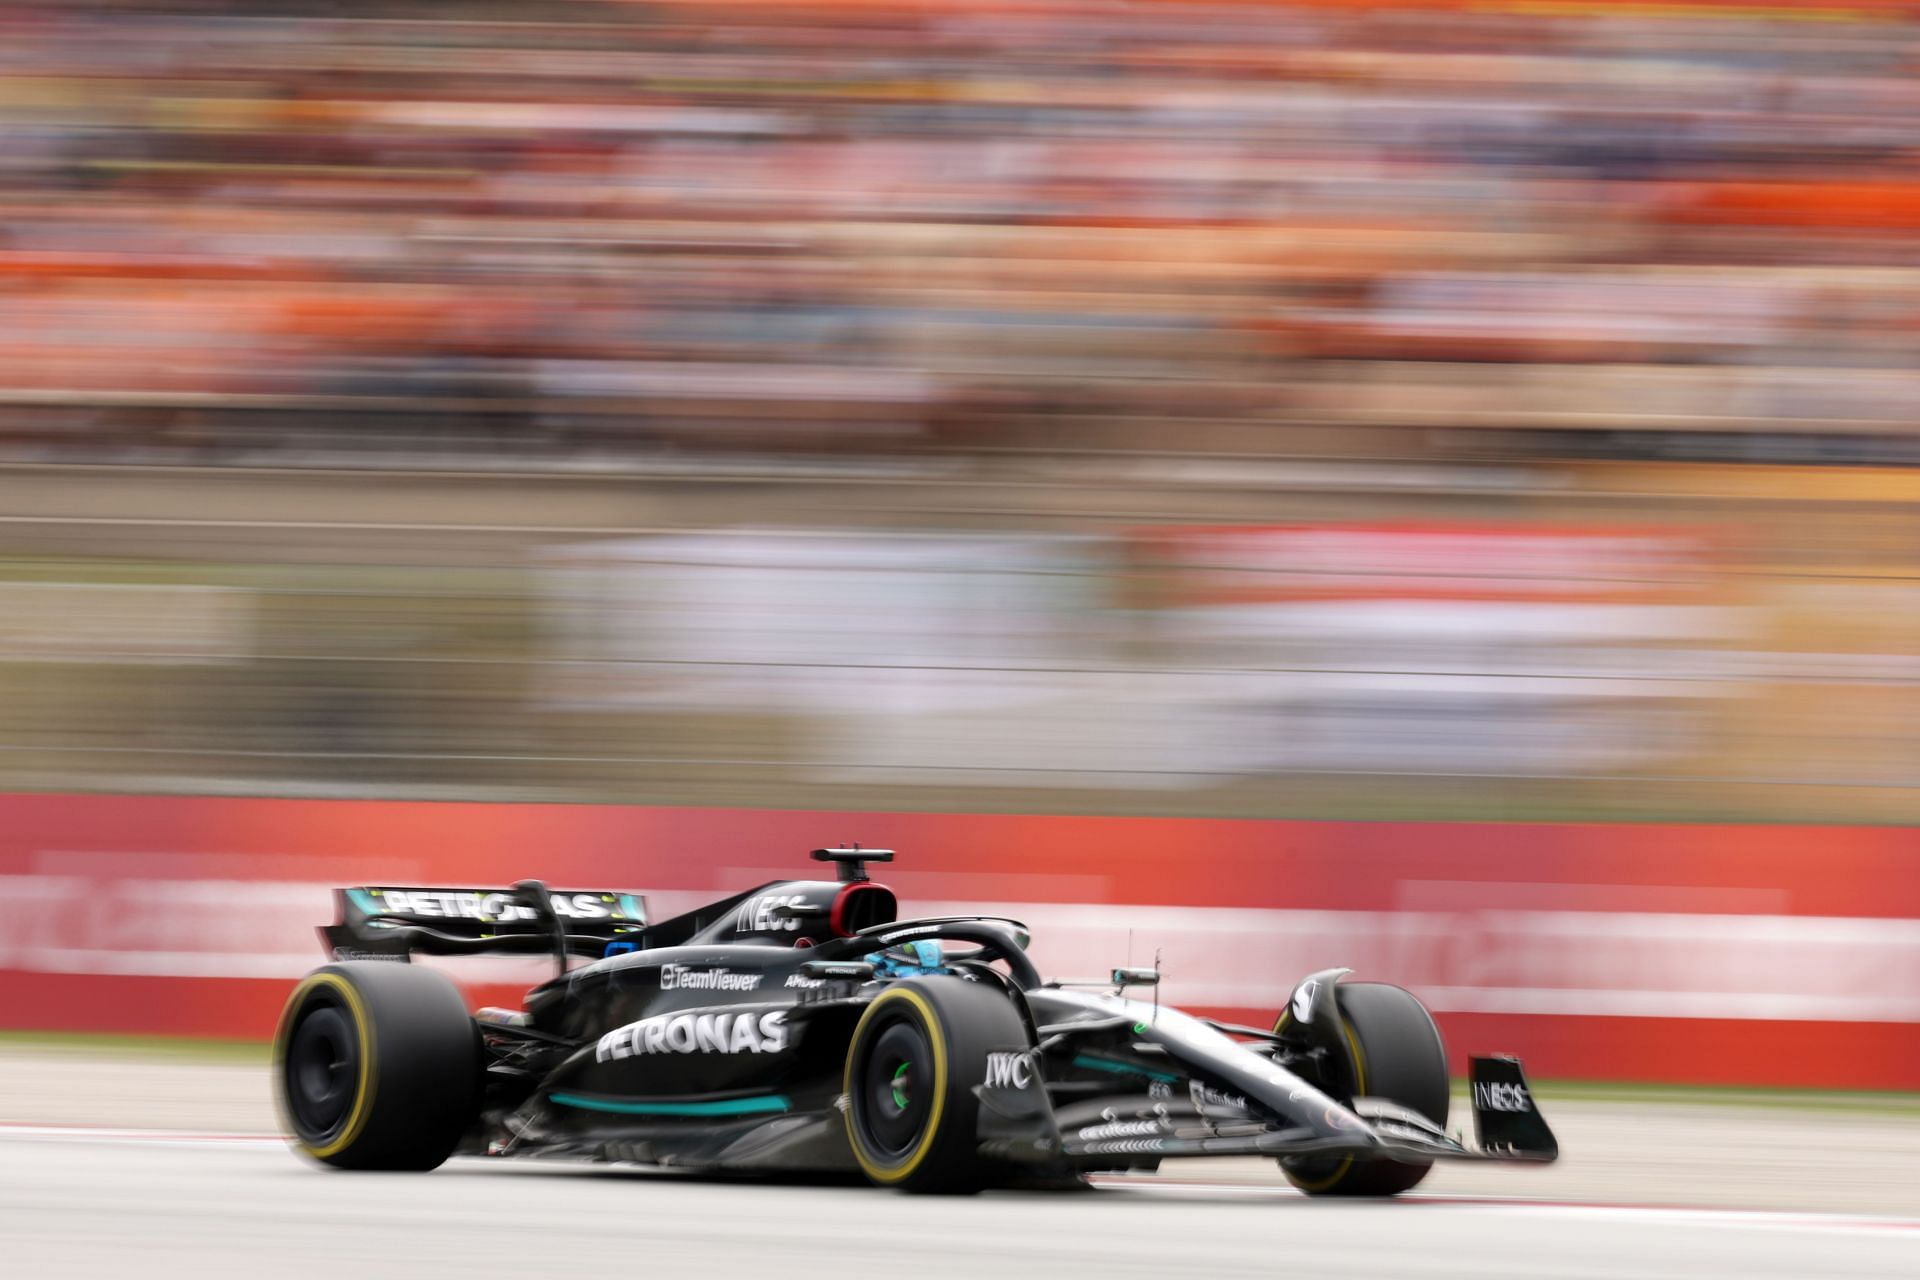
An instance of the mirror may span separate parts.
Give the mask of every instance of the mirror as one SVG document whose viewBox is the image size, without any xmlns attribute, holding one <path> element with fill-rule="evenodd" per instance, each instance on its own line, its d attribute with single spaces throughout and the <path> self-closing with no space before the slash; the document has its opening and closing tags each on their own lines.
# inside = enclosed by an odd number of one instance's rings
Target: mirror
<svg viewBox="0 0 1920 1280">
<path fill-rule="evenodd" d="M 800 971 L 811 978 L 865 981 L 874 977 L 874 965 L 863 962 L 808 961 L 800 966 Z"/>
</svg>

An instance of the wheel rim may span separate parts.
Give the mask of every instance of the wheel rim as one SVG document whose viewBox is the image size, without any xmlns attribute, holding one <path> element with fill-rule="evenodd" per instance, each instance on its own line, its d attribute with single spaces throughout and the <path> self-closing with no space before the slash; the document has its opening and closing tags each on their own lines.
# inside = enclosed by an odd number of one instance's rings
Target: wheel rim
<svg viewBox="0 0 1920 1280">
<path fill-rule="evenodd" d="M 319 1005 L 304 1017 L 295 1030 L 284 1061 L 284 1088 L 289 1110 L 300 1137 L 310 1142 L 324 1141 L 339 1129 L 350 1111 L 357 1085 L 358 1046 L 350 1023 L 334 1005 Z"/>
<path fill-rule="evenodd" d="M 896 1109 L 904 1111 L 909 1107 L 912 1094 L 913 1080 L 910 1074 L 912 1069 L 912 1062 L 903 1062 L 894 1072 L 891 1083 L 891 1099 Z"/>
<path fill-rule="evenodd" d="M 876 1037 L 861 1075 L 859 1117 L 864 1135 L 876 1154 L 884 1158 L 900 1158 L 914 1149 L 923 1135 L 930 1111 L 930 1083 L 925 1066 L 931 1059 L 930 1047 L 921 1029 L 907 1021 L 895 1021 Z"/>
</svg>

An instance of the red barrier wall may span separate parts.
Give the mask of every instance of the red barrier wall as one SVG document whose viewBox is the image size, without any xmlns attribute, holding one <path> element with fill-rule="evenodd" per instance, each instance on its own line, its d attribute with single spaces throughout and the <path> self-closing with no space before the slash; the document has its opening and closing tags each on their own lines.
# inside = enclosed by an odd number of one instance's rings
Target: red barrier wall
<svg viewBox="0 0 1920 1280">
<path fill-rule="evenodd" d="M 649 894 L 656 917 L 770 878 L 811 874 L 807 848 L 853 839 L 902 851 L 885 875 L 909 913 L 1001 908 L 1035 925 L 1035 958 L 1051 973 L 1088 973 L 1164 952 L 1167 1000 L 1247 1019 L 1269 1017 L 1304 972 L 1334 964 L 1413 988 L 1435 1008 L 1453 1051 L 1518 1051 L 1539 1077 L 1920 1089 L 1920 829 L 1859 827 L 1329 823 L 139 797 L 0 795 L 0 1027 L 266 1037 L 293 978 L 322 959 L 312 928 L 329 916 L 328 886 L 353 883 L 505 884 L 531 874 L 555 884 L 631 888 Z M 478 1000 L 511 1001 L 541 970 L 522 961 L 478 960 L 453 967 Z"/>
</svg>

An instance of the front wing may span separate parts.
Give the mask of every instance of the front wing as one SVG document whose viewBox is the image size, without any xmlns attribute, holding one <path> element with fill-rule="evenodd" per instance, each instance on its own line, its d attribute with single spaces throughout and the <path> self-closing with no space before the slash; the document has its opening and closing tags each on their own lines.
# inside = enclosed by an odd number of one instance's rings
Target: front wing
<svg viewBox="0 0 1920 1280">
<path fill-rule="evenodd" d="M 1126 1109 L 1111 1105 L 1064 1107 L 1055 1112 L 1038 1089 L 981 1085 L 981 1153 L 1011 1163 L 1101 1167 L 1173 1157 L 1252 1156 L 1283 1158 L 1341 1155 L 1417 1163 L 1441 1159 L 1549 1163 L 1558 1158 L 1558 1143 L 1535 1104 L 1518 1059 L 1502 1056 L 1471 1058 L 1469 1088 L 1477 1141 L 1471 1146 L 1420 1113 L 1386 1098 L 1358 1097 L 1349 1108 L 1322 1098 L 1316 1124 L 1261 1124 L 1199 1101 L 1204 1093 L 1217 1104 L 1222 1095 L 1204 1085 L 1193 1086 L 1192 1102 L 1152 1102 Z"/>
</svg>

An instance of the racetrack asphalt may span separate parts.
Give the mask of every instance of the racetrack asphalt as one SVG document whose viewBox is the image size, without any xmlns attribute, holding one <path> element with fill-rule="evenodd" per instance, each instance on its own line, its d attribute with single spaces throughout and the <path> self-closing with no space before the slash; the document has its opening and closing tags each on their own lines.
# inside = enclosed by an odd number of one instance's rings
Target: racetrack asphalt
<svg viewBox="0 0 1920 1280">
<path fill-rule="evenodd" d="M 1567 1154 L 1561 1165 L 1540 1169 L 1443 1165 L 1416 1196 L 1385 1204 L 1314 1202 L 1291 1192 L 1262 1161 L 1170 1162 L 1166 1179 L 1107 1179 L 1088 1192 L 995 1192 L 964 1200 L 915 1198 L 863 1187 L 711 1180 L 606 1166 L 460 1160 L 431 1175 L 350 1175 L 314 1168 L 267 1134 L 272 1118 L 258 1065 L 105 1062 L 96 1055 L 3 1052 L 0 1065 L 0 1273 L 10 1276 L 397 1276 L 550 1275 L 577 1269 L 671 1276 L 822 1272 L 913 1276 L 1222 1275 L 1236 1272 L 1425 1277 L 1920 1276 L 1920 1115 L 1762 1107 L 1586 1103 L 1546 1106 Z"/>
<path fill-rule="evenodd" d="M 7 1274 L 25 1277 L 299 1277 L 613 1274 L 666 1277 L 822 1274 L 915 1277 L 1345 1275 L 1426 1277 L 1903 1277 L 1920 1274 L 1920 1220 L 1420 1198 L 1385 1204 L 1315 1202 L 1274 1187 L 1111 1184 L 1084 1192 L 996 1192 L 969 1199 L 917 1198 L 860 1187 L 720 1182 L 591 1166 L 458 1161 L 431 1175 L 344 1174 L 312 1168 L 272 1140 L 211 1141 L 76 1137 L 0 1130 L 0 1229 Z"/>
</svg>

